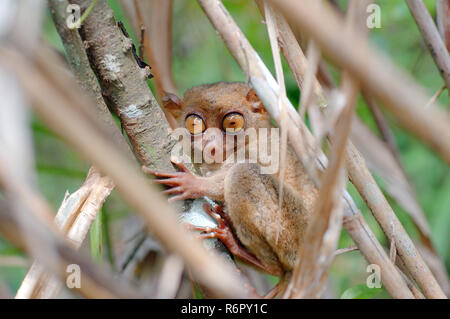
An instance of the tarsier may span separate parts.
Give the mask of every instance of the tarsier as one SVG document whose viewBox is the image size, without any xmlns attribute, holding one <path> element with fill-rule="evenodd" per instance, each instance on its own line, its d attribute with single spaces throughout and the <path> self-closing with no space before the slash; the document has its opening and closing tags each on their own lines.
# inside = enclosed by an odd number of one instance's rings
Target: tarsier
<svg viewBox="0 0 450 319">
<path fill-rule="evenodd" d="M 303 166 L 288 146 L 286 160 L 281 211 L 279 209 L 279 199 L 280 181 L 279 170 L 273 174 L 261 174 L 261 163 L 236 163 L 232 161 L 223 163 L 201 163 L 197 164 L 202 176 L 195 175 L 186 170 L 182 164 L 177 164 L 181 172 L 171 173 L 157 172 L 144 167 L 144 172 L 152 174 L 159 178 L 157 182 L 169 187 L 164 193 L 174 195 L 170 200 L 181 200 L 206 196 L 223 204 L 224 210 L 217 209 L 215 213 L 205 206 L 205 210 L 219 221 L 217 228 L 193 227 L 202 232 L 200 236 L 204 238 L 219 238 L 234 255 L 272 275 L 283 277 L 292 271 L 298 261 L 299 249 L 303 243 L 304 234 L 313 209 L 314 202 L 317 197 L 317 191 L 305 172 Z M 178 127 L 186 128 L 191 135 L 193 146 L 207 149 L 213 156 L 217 151 L 232 157 L 238 150 L 239 145 L 233 145 L 230 152 L 224 140 L 227 135 L 239 136 L 251 128 L 272 128 L 269 115 L 251 87 L 244 83 L 220 83 L 195 87 L 187 91 L 182 100 L 171 94 L 163 99 L 164 108 L 171 121 Z M 200 137 L 202 142 L 194 144 Z"/>
</svg>

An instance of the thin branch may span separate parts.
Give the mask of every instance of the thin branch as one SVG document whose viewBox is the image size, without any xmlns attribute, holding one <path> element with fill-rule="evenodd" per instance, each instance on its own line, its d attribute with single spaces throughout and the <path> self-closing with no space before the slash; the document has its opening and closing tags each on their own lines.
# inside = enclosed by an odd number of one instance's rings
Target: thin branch
<svg viewBox="0 0 450 319">
<path fill-rule="evenodd" d="M 102 93 L 95 75 L 90 66 L 88 58 L 86 54 L 85 45 L 76 29 L 72 30 L 68 28 L 66 20 L 67 15 L 66 11 L 69 4 L 68 0 L 48 0 L 48 5 L 52 18 L 65 50 L 67 59 L 74 75 L 81 87 L 93 97 L 97 103 L 89 104 L 93 106 L 98 118 L 107 126 L 112 134 L 111 137 L 121 149 L 129 154 L 130 158 L 134 157 L 121 131 L 117 126 L 103 98 Z"/>
<path fill-rule="evenodd" d="M 400 157 L 400 153 L 397 146 L 394 135 L 387 122 L 383 113 L 374 97 L 367 93 L 363 92 L 363 97 L 370 111 L 374 118 L 378 128 L 384 141 L 386 142 L 389 149 L 393 155 L 400 167 L 403 169 L 402 162 Z"/>
<path fill-rule="evenodd" d="M 172 35 L 171 27 L 172 23 L 172 12 L 173 0 L 134 0 L 130 1 L 124 0 L 120 0 L 121 3 L 129 22 L 130 22 L 136 35 L 140 34 L 141 29 L 145 30 L 144 33 L 143 42 L 145 55 L 149 60 L 153 72 L 155 76 L 155 87 L 159 98 L 163 97 L 168 93 L 176 93 L 176 87 L 173 80 L 172 73 L 171 53 Z"/>
<path fill-rule="evenodd" d="M 336 249 L 341 231 L 343 212 L 343 203 L 341 199 L 347 180 L 344 166 L 346 145 L 350 134 L 359 88 L 358 84 L 344 71 L 341 91 L 347 104 L 340 113 L 333 133 L 331 137 L 331 158 L 323 175 L 319 192 L 319 196 L 315 204 L 315 211 L 306 231 L 305 240 L 308 244 L 301 247 L 299 263 L 294 270 L 292 278 L 292 290 L 285 293 L 298 298 L 318 298 L 324 289 L 327 276 L 327 271 L 334 259 Z M 354 19 L 358 13 L 355 7 L 355 1 L 350 1 L 347 17 L 348 32 L 355 28 Z M 310 75 L 310 83 L 316 77 Z"/>
<path fill-rule="evenodd" d="M 358 87 L 350 78 L 344 78 L 342 90 L 346 96 L 347 104 L 344 110 L 339 117 L 337 127 L 335 131 L 336 135 L 332 139 L 332 148 L 331 159 L 322 179 L 319 195 L 316 204 L 316 210 L 305 234 L 305 242 L 309 243 L 302 248 L 300 262 L 294 272 L 292 280 L 294 284 L 292 295 L 299 298 L 318 298 L 326 282 L 326 274 L 333 260 L 341 230 L 343 211 L 343 202 L 341 198 L 347 180 L 344 167 L 346 143 L 349 135 L 357 97 Z"/>
<path fill-rule="evenodd" d="M 450 19 L 448 18 L 450 15 L 450 2 L 447 0 L 437 0 L 436 8 L 437 18 L 437 22 L 439 29 L 440 32 L 448 51 L 450 51 Z"/>
<path fill-rule="evenodd" d="M 423 107 L 427 100 L 426 95 L 422 94 L 422 89 L 398 71 L 394 65 L 368 46 L 362 35 L 355 32 L 351 34 L 346 33 L 344 23 L 340 17 L 328 7 L 319 5 L 317 1 L 305 0 L 302 4 L 281 0 L 271 0 L 303 31 L 315 39 L 319 45 L 337 64 L 350 72 L 368 90 L 386 102 L 386 105 L 409 130 L 428 141 L 445 160 L 450 163 L 450 118 L 438 108 L 428 109 L 425 113 Z M 365 164 L 364 160 L 352 143 L 349 143 L 347 149 L 347 165 L 350 179 L 356 187 L 389 238 L 395 235 L 396 245 L 400 256 L 404 261 L 427 297 L 434 298 L 445 298 L 444 294 L 393 211 Z M 394 223 L 396 234 L 392 230 L 392 223 Z M 321 21 L 327 21 L 326 25 Z M 415 100 L 410 99 L 414 95 Z"/>
<path fill-rule="evenodd" d="M 343 20 L 333 10 L 326 5 L 319 5 L 319 1 L 309 0 L 295 2 L 284 0 L 270 0 L 281 10 L 292 24 L 300 28 L 305 34 L 314 38 L 325 54 L 340 67 L 349 71 L 361 84 L 364 88 L 373 93 L 396 118 L 400 124 L 427 144 L 448 163 L 450 163 L 450 116 L 438 106 L 431 107 L 425 111 L 424 107 L 430 99 L 422 88 L 384 56 L 366 42 L 361 34 L 357 32 L 349 36 L 345 36 Z"/>
<path fill-rule="evenodd" d="M 92 223 L 95 219 L 102 205 L 114 187 L 112 180 L 107 177 L 101 177 L 95 168 L 91 168 L 90 173 L 82 187 L 63 202 L 55 219 L 58 227 L 62 229 L 77 249 L 81 246 Z M 48 0 L 48 5 L 57 30 L 60 35 L 67 54 L 68 59 L 73 71 L 82 87 L 96 99 L 95 108 L 97 115 L 113 134 L 111 136 L 122 149 L 132 155 L 128 146 L 120 131 L 116 125 L 104 101 L 94 74 L 89 65 L 84 46 L 77 31 L 68 29 L 64 16 L 69 2 L 63 1 Z M 58 282 L 36 263 L 34 263 L 25 277 L 17 293 L 16 298 L 52 298 L 58 293 L 60 286 Z M 95 4 L 91 4 L 91 10 Z"/>
<path fill-rule="evenodd" d="M 450 89 L 450 56 L 443 40 L 427 8 L 422 0 L 405 0 L 422 34 L 422 36 L 429 49 L 431 55 L 434 60 L 443 79 L 448 89 Z"/>
<path fill-rule="evenodd" d="M 80 287 L 77 291 L 90 298 L 141 298 L 146 297 L 139 293 L 137 288 L 131 286 L 125 281 L 112 275 L 107 269 L 101 268 L 93 264 L 67 244 L 62 236 L 51 227 L 44 223 L 33 211 L 37 207 L 31 207 L 28 215 L 20 218 L 27 218 L 30 227 L 27 227 L 27 235 L 35 241 L 41 247 L 40 254 L 45 257 L 55 252 L 60 258 L 60 262 L 54 262 L 45 258 L 40 258 L 38 262 L 54 274 L 57 274 L 60 278 L 64 278 L 68 275 L 67 270 L 67 266 L 73 264 L 79 265 L 83 275 Z M 0 201 L 0 232 L 8 240 L 16 246 L 25 249 L 28 253 L 32 254 L 23 236 L 23 230 L 17 223 L 17 214 L 22 214 L 18 211 L 13 211 L 2 201 Z"/>
<path fill-rule="evenodd" d="M 426 108 L 428 108 L 435 103 L 442 93 L 446 88 L 446 87 L 444 84 L 432 97 L 428 103 L 427 102 Z"/>
<path fill-rule="evenodd" d="M 287 139 L 286 126 L 287 116 L 286 93 L 285 83 L 282 65 L 281 61 L 279 44 L 277 40 L 279 31 L 275 22 L 275 13 L 268 3 L 265 0 L 264 5 L 264 11 L 266 14 L 267 27 L 276 71 L 277 82 L 280 88 L 280 93 L 278 97 L 278 105 L 281 111 L 280 127 L 281 131 L 280 158 L 280 166 L 279 177 L 280 181 L 279 192 L 279 211 L 276 238 L 276 243 L 278 243 L 280 228 L 283 198 L 283 192 L 285 175 L 286 165 Z"/>
<path fill-rule="evenodd" d="M 78 250 L 86 237 L 91 224 L 95 219 L 101 207 L 113 188 L 113 182 L 107 177 L 102 177 L 99 172 L 92 167 L 87 178 L 82 187 L 71 195 L 66 197 L 61 205 L 55 218 L 56 225 L 67 238 L 74 249 Z M 56 278 L 45 272 L 44 268 L 35 261 L 25 277 L 16 295 L 16 299 L 33 298 L 40 298 L 47 299 L 55 297 L 59 291 L 60 285 Z"/>
<path fill-rule="evenodd" d="M 334 256 L 336 257 L 345 253 L 354 251 L 358 250 L 358 247 L 356 246 L 350 246 L 350 247 L 338 249 L 336 250 Z"/>
</svg>

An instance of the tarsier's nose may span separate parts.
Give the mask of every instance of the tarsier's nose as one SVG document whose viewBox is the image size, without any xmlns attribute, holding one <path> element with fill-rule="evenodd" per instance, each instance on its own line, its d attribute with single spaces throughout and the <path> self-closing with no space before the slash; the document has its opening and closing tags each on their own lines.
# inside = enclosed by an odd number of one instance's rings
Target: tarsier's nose
<svg viewBox="0 0 450 319">
<path fill-rule="evenodd" d="M 219 129 L 217 128 L 208 128 L 205 132 L 203 137 L 204 139 L 205 144 L 212 143 L 210 142 L 214 142 L 219 139 L 219 133 L 221 136 L 221 133 Z"/>
<path fill-rule="evenodd" d="M 221 157 L 222 152 L 221 150 L 222 134 L 220 130 L 216 128 L 210 128 L 205 131 L 204 137 L 203 152 L 204 157 L 208 161 L 216 161 L 221 160 L 222 156 Z"/>
</svg>

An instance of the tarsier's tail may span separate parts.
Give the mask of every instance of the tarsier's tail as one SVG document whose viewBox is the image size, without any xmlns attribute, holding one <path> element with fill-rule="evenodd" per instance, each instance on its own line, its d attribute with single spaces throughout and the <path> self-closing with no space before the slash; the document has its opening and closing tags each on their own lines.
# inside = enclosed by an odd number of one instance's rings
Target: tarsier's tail
<svg viewBox="0 0 450 319">
<path fill-rule="evenodd" d="M 264 296 L 265 299 L 282 298 L 288 288 L 289 283 L 292 276 L 292 272 L 288 272 L 280 276 L 279 282 Z"/>
</svg>

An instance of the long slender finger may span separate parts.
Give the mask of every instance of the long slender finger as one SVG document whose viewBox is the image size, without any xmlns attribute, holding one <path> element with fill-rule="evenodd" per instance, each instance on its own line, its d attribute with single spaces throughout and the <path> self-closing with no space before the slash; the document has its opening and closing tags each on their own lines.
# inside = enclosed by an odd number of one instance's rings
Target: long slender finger
<svg viewBox="0 0 450 319">
<path fill-rule="evenodd" d="M 183 194 L 177 195 L 172 197 L 168 199 L 169 203 L 176 202 L 174 201 L 184 200 L 189 198 L 189 196 L 184 193 Z"/>
<path fill-rule="evenodd" d="M 222 221 L 226 226 L 230 227 L 231 225 L 231 224 L 230 220 L 228 216 L 223 210 L 223 206 L 221 205 L 216 205 L 214 209 L 216 214 L 217 214 L 221 217 Z"/>
<path fill-rule="evenodd" d="M 190 224 L 188 224 L 185 226 L 188 230 L 197 231 L 205 232 L 209 233 L 211 232 L 215 232 L 219 229 L 208 227 L 202 226 L 198 226 Z"/>
<path fill-rule="evenodd" d="M 153 182 L 159 184 L 167 186 L 178 186 L 180 183 L 178 179 L 176 178 L 171 178 L 167 179 L 163 179 L 161 180 L 157 179 L 153 180 Z"/>
<path fill-rule="evenodd" d="M 189 171 L 182 162 L 178 162 L 171 160 L 171 161 L 174 165 L 180 169 L 180 171 L 185 172 L 189 172 Z"/>
<path fill-rule="evenodd" d="M 218 214 L 213 211 L 212 210 L 208 204 L 203 204 L 203 208 L 206 213 L 217 221 L 219 225 L 219 227 L 221 227 L 225 226 L 225 223 L 222 217 Z"/>
<path fill-rule="evenodd" d="M 159 172 L 149 168 L 145 166 L 141 166 L 143 167 L 141 168 L 144 173 L 156 176 L 157 177 L 175 177 L 179 175 L 179 173 L 177 172 Z"/>
<path fill-rule="evenodd" d="M 196 235 L 197 238 L 201 240 L 215 238 L 217 238 L 217 234 L 215 233 L 202 233 L 204 234 L 200 234 Z"/>
<path fill-rule="evenodd" d="M 178 194 L 183 192 L 183 188 L 179 186 L 179 187 L 170 188 L 166 190 L 165 190 L 161 193 L 166 194 Z"/>
</svg>

